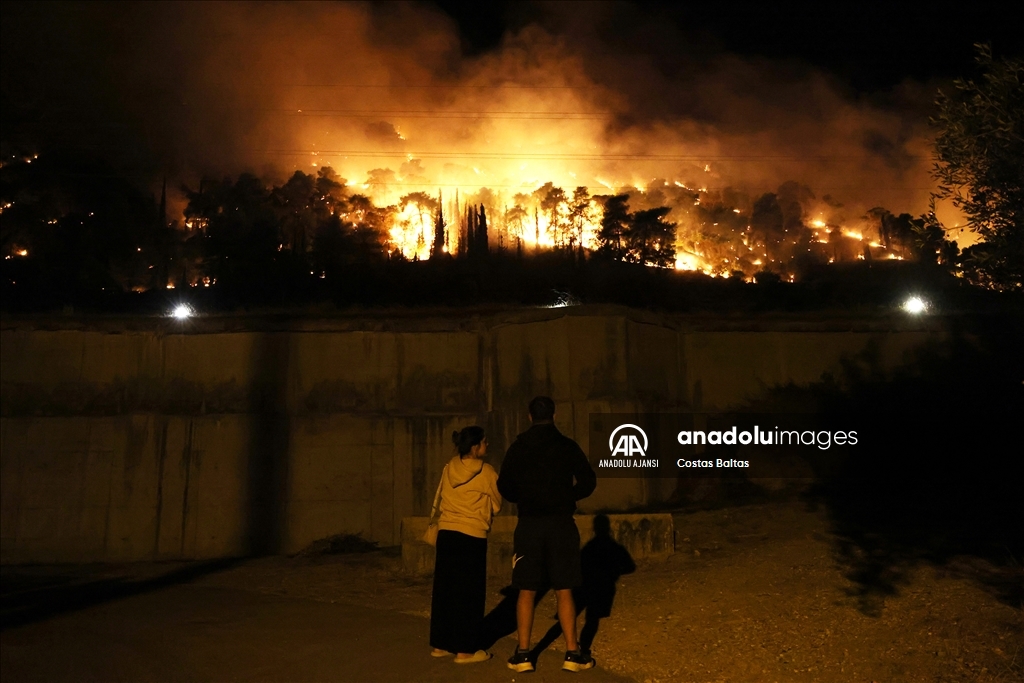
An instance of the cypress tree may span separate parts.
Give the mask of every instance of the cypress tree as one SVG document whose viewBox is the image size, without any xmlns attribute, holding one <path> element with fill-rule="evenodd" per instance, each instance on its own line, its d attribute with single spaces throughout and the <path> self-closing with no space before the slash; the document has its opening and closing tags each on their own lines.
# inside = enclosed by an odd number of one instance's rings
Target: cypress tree
<svg viewBox="0 0 1024 683">
<path fill-rule="evenodd" d="M 487 222 L 484 205 L 481 203 L 477 221 L 477 250 L 480 255 L 487 254 L 489 250 Z"/>
<path fill-rule="evenodd" d="M 446 242 L 446 238 L 442 206 L 442 196 L 439 190 L 438 204 L 434 222 L 434 236 L 430 254 L 430 258 L 440 258 L 444 253 L 444 247 Z"/>
</svg>

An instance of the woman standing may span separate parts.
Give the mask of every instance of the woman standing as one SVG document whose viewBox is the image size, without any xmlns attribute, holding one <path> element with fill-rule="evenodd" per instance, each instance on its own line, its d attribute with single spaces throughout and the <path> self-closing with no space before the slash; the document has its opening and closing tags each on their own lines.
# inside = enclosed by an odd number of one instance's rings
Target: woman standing
<svg viewBox="0 0 1024 683">
<path fill-rule="evenodd" d="M 486 568 L 487 538 L 493 515 L 499 511 L 502 501 L 497 489 L 497 472 L 482 460 L 487 454 L 487 442 L 482 427 L 472 426 L 452 434 L 458 454 L 446 465 L 441 478 L 438 528 L 431 612 L 430 641 L 435 658 L 456 653 L 455 662 L 461 664 L 490 660 L 490 654 L 478 648 L 486 594 Z"/>
</svg>

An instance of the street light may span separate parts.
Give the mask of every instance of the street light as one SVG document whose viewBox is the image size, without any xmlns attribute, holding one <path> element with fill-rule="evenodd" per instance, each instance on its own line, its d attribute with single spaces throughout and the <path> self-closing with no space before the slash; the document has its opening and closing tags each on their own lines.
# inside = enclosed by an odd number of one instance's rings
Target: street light
<svg viewBox="0 0 1024 683">
<path fill-rule="evenodd" d="M 928 308 L 928 304 L 925 300 L 918 296 L 910 296 L 902 305 L 902 309 L 909 314 L 917 315 L 926 312 Z"/>
<path fill-rule="evenodd" d="M 171 312 L 171 316 L 179 320 L 184 320 L 192 316 L 194 312 L 192 308 L 186 304 L 177 304 Z"/>
</svg>

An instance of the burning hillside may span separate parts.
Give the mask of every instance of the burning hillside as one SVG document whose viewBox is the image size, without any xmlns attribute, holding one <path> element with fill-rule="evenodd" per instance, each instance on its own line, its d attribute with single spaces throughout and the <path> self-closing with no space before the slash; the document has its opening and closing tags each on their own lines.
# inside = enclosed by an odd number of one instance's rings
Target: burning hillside
<svg viewBox="0 0 1024 683">
<path fill-rule="evenodd" d="M 886 243 L 866 213 L 878 205 L 921 215 L 931 192 L 929 141 L 923 117 L 912 111 L 924 99 L 910 85 L 895 96 L 911 106 L 881 107 L 853 97 L 829 76 L 809 66 L 738 57 L 610 4 L 575 13 L 570 5 L 549 6 L 550 21 L 528 23 L 507 33 L 498 49 L 465 57 L 451 19 L 423 4 L 198 4 L 185 5 L 79 6 L 22 25 L 18 39 L 45 46 L 77 25 L 105 28 L 80 34 L 82 54 L 67 63 L 51 94 L 61 125 L 50 128 L 48 144 L 95 149 L 171 181 L 171 218 L 188 200 L 172 191 L 181 184 L 248 171 L 281 185 L 297 169 L 311 174 L 328 165 L 347 181 L 349 194 L 367 196 L 377 207 L 394 207 L 395 220 L 386 228 L 395 247 L 408 258 L 428 256 L 432 239 L 431 203 L 440 195 L 446 221 L 455 226 L 469 204 L 485 207 L 495 247 L 576 245 L 594 249 L 604 203 L 596 197 L 628 194 L 630 212 L 669 207 L 663 221 L 674 224 L 678 266 L 722 274 L 802 257 L 901 256 L 901 252 L 863 245 Z M 776 194 L 778 207 L 759 200 L 768 192 Z M 449 229 L 449 249 L 457 249 L 457 231 Z M 97 90 L 120 94 L 97 101 Z"/>
<path fill-rule="evenodd" d="M 494 251 L 530 256 L 547 251 L 598 253 L 613 259 L 678 270 L 699 271 L 711 276 L 752 278 L 757 272 L 769 272 L 791 281 L 809 266 L 855 260 L 900 259 L 923 255 L 934 261 L 930 250 L 948 248 L 941 232 L 929 234 L 923 222 L 875 208 L 853 223 L 842 223 L 842 208 L 816 199 L 810 189 L 791 181 L 754 199 L 741 193 L 692 188 L 680 181 L 654 180 L 646 188 L 602 187 L 595 193 L 583 185 L 568 191 L 549 182 L 529 191 L 460 188 L 403 194 L 392 204 L 380 206 L 366 194 L 376 189 L 370 184 L 351 186 L 329 167 L 320 167 L 314 175 L 296 171 L 286 183 L 273 188 L 259 188 L 284 227 L 280 250 L 308 253 L 328 240 L 332 223 L 340 233 L 359 233 L 377 242 L 388 257 L 421 260 L 466 256 Z M 228 211 L 252 212 L 231 183 L 214 183 L 189 194 L 185 228 L 201 231 Z M 418 159 L 408 165 L 424 172 Z"/>
</svg>

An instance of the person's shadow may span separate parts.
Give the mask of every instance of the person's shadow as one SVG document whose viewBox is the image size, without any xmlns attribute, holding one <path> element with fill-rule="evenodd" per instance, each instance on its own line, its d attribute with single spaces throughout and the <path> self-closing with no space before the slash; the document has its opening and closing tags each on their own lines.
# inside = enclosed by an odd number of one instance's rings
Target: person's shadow
<svg viewBox="0 0 1024 683">
<path fill-rule="evenodd" d="M 610 520 L 606 514 L 596 515 L 593 523 L 594 537 L 581 549 L 582 585 L 573 591 L 577 614 L 586 611 L 585 623 L 579 634 L 579 645 L 582 650 L 589 651 L 597 633 L 601 619 L 610 616 L 614 601 L 617 582 L 621 576 L 635 571 L 635 564 L 627 549 L 612 538 L 610 531 Z M 516 632 L 516 604 L 519 592 L 510 586 L 502 589 L 503 599 L 485 618 L 483 628 L 485 650 L 494 645 L 499 639 Z M 556 640 L 563 633 L 560 624 L 555 623 L 533 649 L 532 653 L 535 658 Z M 545 595 L 547 591 L 538 591 L 537 602 Z"/>
</svg>

